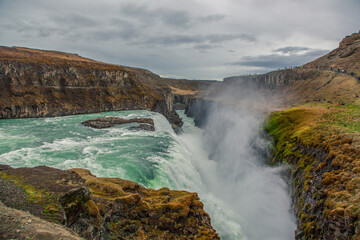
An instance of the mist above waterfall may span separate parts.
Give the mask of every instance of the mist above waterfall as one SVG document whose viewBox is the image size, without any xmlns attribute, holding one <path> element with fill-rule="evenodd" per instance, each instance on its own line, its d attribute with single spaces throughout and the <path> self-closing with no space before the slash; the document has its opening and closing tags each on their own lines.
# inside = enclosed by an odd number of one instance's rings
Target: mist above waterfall
<svg viewBox="0 0 360 240">
<path fill-rule="evenodd" d="M 286 166 L 269 167 L 266 162 L 269 156 L 270 142 L 265 140 L 262 135 L 262 126 L 264 115 L 271 106 L 274 97 L 260 90 L 256 86 L 246 85 L 223 84 L 221 88 L 210 91 L 214 100 L 209 109 L 204 129 L 203 140 L 204 147 L 209 154 L 209 161 L 216 161 L 216 171 L 209 172 L 213 175 L 204 177 L 212 181 L 208 184 L 208 190 L 223 201 L 225 205 L 230 206 L 235 216 L 235 221 L 239 223 L 242 229 L 243 239 L 255 240 L 270 239 L 279 240 L 294 239 L 295 219 L 291 211 L 291 200 L 289 196 L 287 184 L 281 176 L 281 172 L 285 170 Z"/>
</svg>

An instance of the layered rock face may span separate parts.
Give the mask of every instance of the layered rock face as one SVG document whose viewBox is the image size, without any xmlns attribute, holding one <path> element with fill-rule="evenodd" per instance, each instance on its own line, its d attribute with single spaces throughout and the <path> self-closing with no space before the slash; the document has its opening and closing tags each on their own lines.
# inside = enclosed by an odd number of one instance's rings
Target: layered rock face
<svg viewBox="0 0 360 240">
<path fill-rule="evenodd" d="M 224 78 L 224 84 L 237 84 L 241 85 L 261 88 L 266 89 L 272 89 L 282 87 L 288 85 L 291 80 L 295 80 L 309 78 L 309 72 L 295 72 L 290 69 L 287 70 L 275 71 L 264 74 L 254 75 L 236 76 Z M 310 73 L 314 75 L 314 72 Z"/>
<path fill-rule="evenodd" d="M 0 169 L 0 201 L 8 207 L 30 212 L 30 213 L 47 221 L 63 225 L 69 229 L 75 234 L 86 239 L 220 239 L 211 225 L 209 215 L 203 210 L 203 206 L 196 193 L 191 193 L 184 191 L 177 191 L 164 188 L 159 190 L 147 189 L 133 182 L 116 178 L 98 178 L 85 169 L 73 169 L 65 171 L 43 166 L 32 168 L 22 168 L 14 169 L 8 166 L 2 165 Z M 25 230 L 21 229 L 12 235 L 18 238 Z M 11 228 L 17 227 L 3 224 Z M 69 234 L 65 229 L 63 234 Z M 5 228 L 1 233 L 7 232 Z"/>
<path fill-rule="evenodd" d="M 261 75 L 232 77 L 224 79 L 224 84 L 230 85 L 233 84 L 245 88 L 249 87 L 251 88 L 255 87 L 263 92 L 267 96 L 272 98 L 272 102 L 278 107 L 282 107 L 295 106 L 301 104 L 312 102 L 334 103 L 341 104 L 351 104 L 360 102 L 359 95 L 360 85 L 359 87 L 357 76 L 329 70 L 308 68 L 309 69 L 300 68 L 295 69 L 289 69 L 276 71 Z"/>
<path fill-rule="evenodd" d="M 195 99 L 190 99 L 187 105 L 185 110 L 185 114 L 189 117 L 195 118 L 194 119 L 195 126 L 202 128 L 205 126 L 208 120 L 209 112 L 211 108 L 212 107 L 216 104 L 220 104 L 215 101 L 209 100 L 208 100 L 201 98 L 193 98 Z"/>
<path fill-rule="evenodd" d="M 161 112 L 175 127 L 181 127 L 181 120 L 173 109 L 173 96 L 169 87 L 156 83 L 161 81 L 160 77 L 148 71 L 140 69 L 127 68 L 120 66 L 107 64 L 80 57 L 76 55 L 56 52 L 19 48 L 12 48 L 0 47 L 0 118 L 43 117 L 121 110 L 135 110 L 140 109 Z"/>
</svg>

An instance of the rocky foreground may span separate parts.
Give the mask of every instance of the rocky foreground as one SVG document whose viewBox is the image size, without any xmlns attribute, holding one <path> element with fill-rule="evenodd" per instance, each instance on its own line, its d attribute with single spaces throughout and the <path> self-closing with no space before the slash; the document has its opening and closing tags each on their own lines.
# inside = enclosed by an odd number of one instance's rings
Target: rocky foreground
<svg viewBox="0 0 360 240">
<path fill-rule="evenodd" d="M 88 239 L 220 239 L 216 232 L 212 227 L 209 216 L 203 209 L 203 205 L 196 193 L 191 193 L 184 191 L 169 190 L 168 188 L 162 188 L 158 190 L 147 189 L 134 182 L 115 178 L 100 178 L 93 175 L 86 169 L 71 169 L 66 171 L 44 166 L 32 168 L 19 168 L 15 169 L 5 165 L 0 165 L 0 207 L 1 211 L 0 222 L 0 238 L 7 239 L 75 239 L 83 238 Z"/>
</svg>

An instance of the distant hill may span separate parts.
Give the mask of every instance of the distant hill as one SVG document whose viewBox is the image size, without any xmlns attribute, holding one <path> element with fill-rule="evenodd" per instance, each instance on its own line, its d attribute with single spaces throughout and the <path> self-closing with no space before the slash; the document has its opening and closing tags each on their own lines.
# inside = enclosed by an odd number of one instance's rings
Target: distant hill
<svg viewBox="0 0 360 240">
<path fill-rule="evenodd" d="M 354 33 L 353 35 L 347 36 L 339 43 L 339 47 L 335 49 L 329 53 L 305 65 L 306 67 L 317 66 L 328 69 L 332 68 L 335 70 L 340 69 L 345 70 L 349 73 L 353 72 L 355 74 L 360 76 L 360 33 Z"/>
</svg>

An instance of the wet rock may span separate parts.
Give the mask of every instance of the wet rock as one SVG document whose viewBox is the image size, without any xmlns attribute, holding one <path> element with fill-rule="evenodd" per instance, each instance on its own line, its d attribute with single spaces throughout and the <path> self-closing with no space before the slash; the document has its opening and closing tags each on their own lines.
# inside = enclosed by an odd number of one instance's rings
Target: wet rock
<svg viewBox="0 0 360 240">
<path fill-rule="evenodd" d="M 68 226 L 70 226 L 77 221 L 80 214 L 83 209 L 83 204 L 89 200 L 90 200 L 90 192 L 87 188 L 83 187 L 79 187 L 81 188 L 76 188 L 71 190 L 60 197 L 59 201 L 62 206 L 63 206 L 66 216 L 66 222 Z"/>
<path fill-rule="evenodd" d="M 112 127 L 116 125 L 120 125 L 132 123 L 136 123 L 140 125 L 136 126 L 130 126 L 131 131 L 132 130 L 138 130 L 155 131 L 154 122 L 152 119 L 148 118 L 142 118 L 126 119 L 115 117 L 104 117 L 100 118 L 89 120 L 82 122 L 83 125 L 90 127 L 99 129 Z"/>
<path fill-rule="evenodd" d="M 130 127 L 130 130 L 140 130 L 151 131 L 155 131 L 155 127 L 153 125 L 145 124 L 139 124 L 141 125 L 137 126 Z"/>
</svg>

